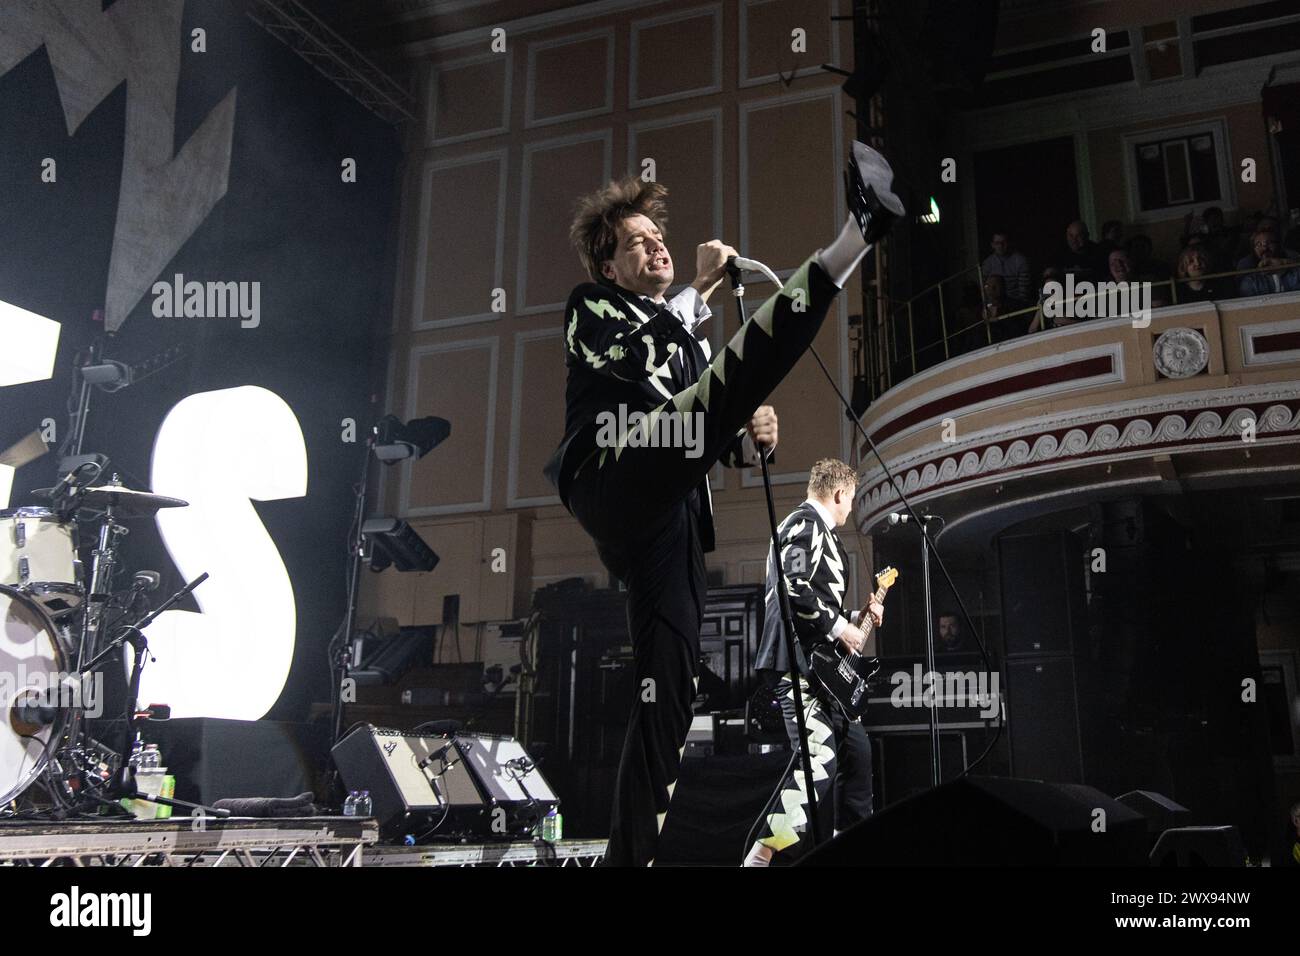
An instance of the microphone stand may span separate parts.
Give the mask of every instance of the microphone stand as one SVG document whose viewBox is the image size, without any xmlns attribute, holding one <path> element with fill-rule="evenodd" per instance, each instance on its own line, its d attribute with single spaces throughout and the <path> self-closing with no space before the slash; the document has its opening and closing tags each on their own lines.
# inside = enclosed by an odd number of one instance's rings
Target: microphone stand
<svg viewBox="0 0 1300 956">
<path fill-rule="evenodd" d="M 373 430 L 365 445 L 363 466 L 359 481 L 354 486 L 354 501 L 353 524 L 350 530 L 347 604 L 344 621 L 330 648 L 331 673 L 337 673 L 338 679 L 331 708 L 331 747 L 339 742 L 343 732 L 344 698 L 351 667 L 351 644 L 357 618 L 361 569 L 365 554 L 366 540 L 363 532 L 371 457 L 375 441 Z"/>
<path fill-rule="evenodd" d="M 932 555 L 957 603 L 966 627 L 978 644 L 986 671 L 992 669 L 984 641 L 973 621 L 965 603 L 922 519 L 904 492 L 902 483 L 894 474 L 874 441 L 862 425 L 860 414 L 856 413 L 814 346 L 810 344 L 808 350 L 813 356 L 844 408 L 846 415 L 852 422 L 876 459 L 907 513 L 917 525 L 921 535 L 926 556 L 925 571 L 927 592 L 929 587 L 928 556 Z M 983 751 L 959 776 L 965 776 L 985 760 L 1000 738 L 1004 728 L 1004 716 L 999 700 L 999 717 L 996 732 Z M 761 263 L 746 259 L 747 266 L 757 267 L 778 289 L 782 287 L 781 279 Z M 931 737 L 932 748 L 937 752 L 937 723 Z M 933 621 L 927 621 L 927 634 L 933 627 Z M 938 719 L 936 711 L 932 716 L 932 723 Z M 932 755 L 932 764 L 937 763 L 937 756 Z M 733 284 L 738 283 L 738 275 L 733 277 Z M 740 272 L 733 262 L 730 268 Z"/>
<path fill-rule="evenodd" d="M 799 659 L 793 619 L 781 557 L 779 534 L 768 462 L 768 451 L 756 443 L 761 469 L 769 521 L 773 564 L 776 572 L 777 593 L 788 661 L 790 665 L 792 690 L 799 744 L 798 750 L 808 803 L 809 830 L 811 846 L 815 848 L 821 841 L 821 836 L 809 743 L 809 737 L 801 687 L 802 674 L 798 666 Z M 747 319 L 743 299 L 744 291 L 739 268 L 733 261 L 728 261 L 727 270 L 734 292 L 742 327 Z"/>
<path fill-rule="evenodd" d="M 930 568 L 930 552 L 929 539 L 925 529 L 925 524 L 930 515 L 922 515 L 918 527 L 922 530 L 921 553 L 926 629 L 926 667 L 929 674 L 935 675 L 934 625 Z M 932 697 L 928 720 L 931 749 L 931 785 L 937 788 L 941 779 L 941 764 L 940 741 L 938 725 L 938 701 Z"/>
<path fill-rule="evenodd" d="M 140 792 L 136 785 L 136 770 L 128 763 L 137 726 L 148 717 L 139 713 L 138 700 L 141 675 L 149 645 L 143 629 L 210 577 L 204 572 L 134 624 L 127 625 L 119 636 L 112 640 L 90 661 L 81 667 L 83 674 L 90 671 L 123 643 L 131 643 L 134 655 L 127 692 L 126 711 L 120 755 L 121 765 L 104 788 L 108 798 L 142 800 L 170 807 L 201 811 L 205 816 L 228 817 L 230 812 L 195 803 Z"/>
</svg>

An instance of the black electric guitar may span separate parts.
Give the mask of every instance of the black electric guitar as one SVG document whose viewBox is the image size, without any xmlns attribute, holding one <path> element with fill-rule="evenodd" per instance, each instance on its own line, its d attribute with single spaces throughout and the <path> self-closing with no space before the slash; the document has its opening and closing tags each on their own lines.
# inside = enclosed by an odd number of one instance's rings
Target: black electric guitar
<svg viewBox="0 0 1300 956">
<path fill-rule="evenodd" d="M 832 644 L 824 643 L 812 650 L 810 664 L 814 675 L 836 700 L 850 719 L 860 719 L 866 712 L 868 694 L 874 677 L 880 668 L 880 661 L 876 656 L 869 657 L 849 650 L 838 640 Z M 883 605 L 886 593 L 897 579 L 899 572 L 890 566 L 875 575 L 876 589 L 872 600 Z M 874 625 L 865 607 L 857 624 L 869 637 Z"/>
</svg>

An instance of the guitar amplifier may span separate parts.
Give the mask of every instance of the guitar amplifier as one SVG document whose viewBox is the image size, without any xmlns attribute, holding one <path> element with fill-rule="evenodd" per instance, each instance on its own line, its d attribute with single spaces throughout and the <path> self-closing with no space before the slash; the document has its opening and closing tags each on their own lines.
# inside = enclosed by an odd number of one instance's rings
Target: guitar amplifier
<svg viewBox="0 0 1300 956">
<path fill-rule="evenodd" d="M 413 836 L 417 842 L 444 837 L 517 838 L 530 836 L 534 827 L 559 801 L 520 744 L 512 738 L 484 735 L 422 736 L 365 724 L 343 738 L 331 752 L 347 790 L 370 790 L 374 815 L 385 838 Z"/>
</svg>

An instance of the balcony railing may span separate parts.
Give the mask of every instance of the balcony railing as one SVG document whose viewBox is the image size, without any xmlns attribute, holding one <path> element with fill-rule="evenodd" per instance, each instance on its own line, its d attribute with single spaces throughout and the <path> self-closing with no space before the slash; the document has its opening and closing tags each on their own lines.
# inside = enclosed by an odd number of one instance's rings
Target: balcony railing
<svg viewBox="0 0 1300 956">
<path fill-rule="evenodd" d="M 976 305 L 964 291 L 953 293 L 952 285 L 975 278 L 981 290 L 983 277 L 979 264 L 950 275 L 893 308 L 881 331 L 888 361 L 882 363 L 876 382 L 877 396 L 920 371 L 961 354 L 1027 334 L 1020 326 L 1033 324 L 1032 319 L 1045 309 L 1042 294 L 1039 303 L 990 318 L 986 317 L 982 299 Z M 1193 298 L 1187 293 L 1191 282 L 1209 284 L 1217 294 L 1208 297 L 1208 301 L 1223 301 L 1242 297 L 1238 284 L 1243 276 L 1300 271 L 1300 261 L 1277 266 L 1215 273 L 1192 278 L 1173 278 L 1151 282 L 1153 308 L 1179 305 Z M 1079 304 L 1095 298 L 1104 289 L 1060 300 L 1061 307 L 1075 313 Z M 1059 326 L 1088 320 L 1063 318 L 1052 321 Z M 916 341 L 937 326 L 938 336 Z M 1102 286 L 1115 283 L 1109 277 L 1096 283 Z M 1196 297 L 1194 301 L 1207 301 L 1207 297 Z M 1039 329 L 1045 325 L 1040 317 Z"/>
</svg>

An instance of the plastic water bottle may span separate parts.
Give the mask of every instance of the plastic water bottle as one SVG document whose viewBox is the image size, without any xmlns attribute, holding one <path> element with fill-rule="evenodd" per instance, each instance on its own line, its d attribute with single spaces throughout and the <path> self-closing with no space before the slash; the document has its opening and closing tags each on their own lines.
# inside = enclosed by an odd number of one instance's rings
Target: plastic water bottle
<svg viewBox="0 0 1300 956">
<path fill-rule="evenodd" d="M 146 773 L 158 772 L 162 769 L 161 754 L 156 744 L 146 744 L 140 754 L 137 766 L 138 771 Z"/>
<path fill-rule="evenodd" d="M 128 762 L 128 765 L 132 768 L 138 768 L 141 755 L 143 751 L 143 742 L 140 734 L 137 733 Z"/>
<path fill-rule="evenodd" d="M 361 817 L 371 817 L 373 808 L 372 799 L 368 790 L 362 790 L 359 793 L 354 809 L 354 815 Z"/>
<path fill-rule="evenodd" d="M 349 792 L 343 806 L 343 815 L 348 817 L 357 816 L 357 803 L 359 796 L 359 791 L 354 790 Z"/>
<path fill-rule="evenodd" d="M 552 807 L 545 816 L 542 822 L 542 841 L 549 843 L 555 843 L 562 840 L 562 816 L 558 811 L 558 807 Z"/>
</svg>

